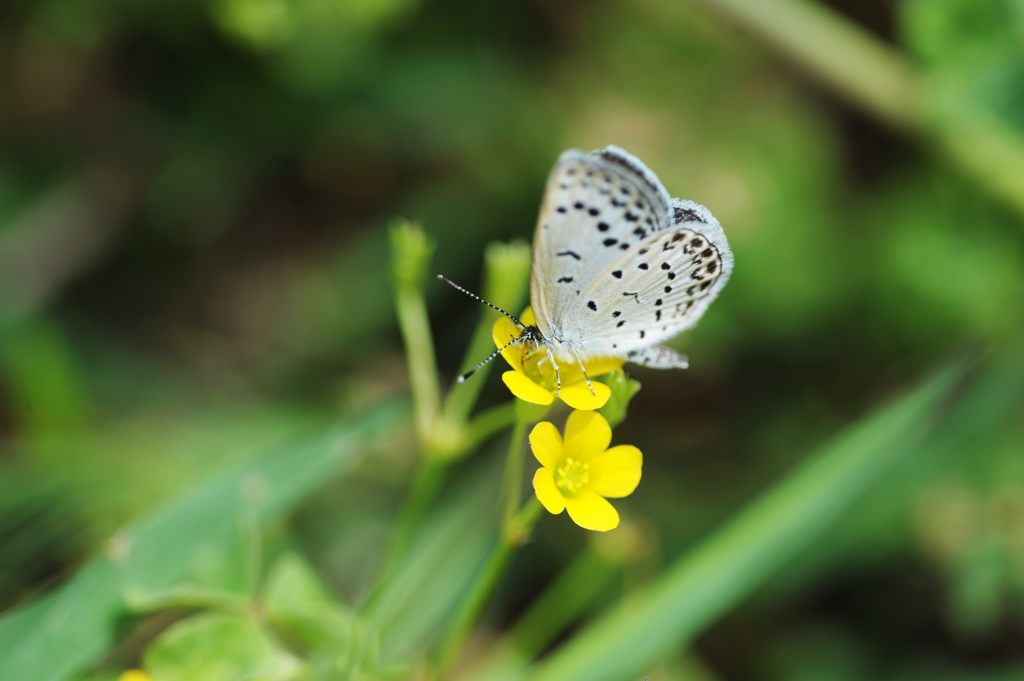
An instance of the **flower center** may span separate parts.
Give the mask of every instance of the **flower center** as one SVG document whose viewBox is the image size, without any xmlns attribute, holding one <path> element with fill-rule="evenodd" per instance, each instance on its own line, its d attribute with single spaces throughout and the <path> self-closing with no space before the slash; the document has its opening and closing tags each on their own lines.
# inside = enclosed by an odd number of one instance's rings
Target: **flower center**
<svg viewBox="0 0 1024 681">
<path fill-rule="evenodd" d="M 588 464 L 570 457 L 564 460 L 555 470 L 554 475 L 555 483 L 559 490 L 568 495 L 572 495 L 581 490 L 587 486 L 590 478 Z"/>
<path fill-rule="evenodd" d="M 523 372 L 534 382 L 551 391 L 556 390 L 556 380 L 555 371 L 545 350 L 538 346 L 527 346 L 524 350 L 522 357 Z"/>
</svg>

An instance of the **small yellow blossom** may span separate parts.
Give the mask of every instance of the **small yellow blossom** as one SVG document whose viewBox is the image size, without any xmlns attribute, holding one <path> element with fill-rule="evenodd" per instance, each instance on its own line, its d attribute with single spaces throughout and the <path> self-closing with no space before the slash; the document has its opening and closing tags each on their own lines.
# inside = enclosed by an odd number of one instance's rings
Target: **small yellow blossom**
<svg viewBox="0 0 1024 681">
<path fill-rule="evenodd" d="M 534 455 L 541 465 L 533 479 L 533 487 L 539 501 L 551 514 L 560 514 L 564 508 L 576 524 L 588 530 L 609 531 L 619 525 L 619 512 L 605 499 L 626 497 L 635 490 L 641 478 L 642 454 L 636 446 L 621 445 L 610 448 L 611 428 L 603 416 L 594 411 L 572 411 L 566 422 L 564 439 L 553 424 L 545 421 L 537 424 L 530 433 L 529 440 Z"/>
<path fill-rule="evenodd" d="M 152 681 L 152 679 L 146 672 L 136 669 L 123 672 L 118 678 L 118 681 Z"/>
<path fill-rule="evenodd" d="M 520 343 L 505 348 L 501 354 L 513 369 L 503 373 L 502 379 L 514 396 L 526 402 L 541 405 L 550 405 L 554 400 L 557 392 L 560 399 L 574 409 L 589 410 L 601 408 L 609 399 L 611 392 L 607 385 L 591 379 L 592 392 L 576 362 L 559 362 L 558 372 L 561 382 L 561 388 L 558 392 L 555 371 L 543 349 Z M 492 337 L 498 349 L 505 346 L 509 341 L 520 336 L 523 330 L 505 316 L 497 320 L 492 328 Z M 584 362 L 587 375 L 592 379 L 620 368 L 624 362 L 621 358 L 607 357 L 588 360 Z M 527 307 L 520 318 L 523 324 L 530 326 L 535 325 L 535 319 L 531 308 Z"/>
</svg>

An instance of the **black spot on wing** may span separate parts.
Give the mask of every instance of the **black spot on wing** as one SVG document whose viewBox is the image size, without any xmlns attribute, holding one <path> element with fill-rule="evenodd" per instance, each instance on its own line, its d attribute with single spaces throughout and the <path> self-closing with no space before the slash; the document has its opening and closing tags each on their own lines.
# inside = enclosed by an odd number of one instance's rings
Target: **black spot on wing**
<svg viewBox="0 0 1024 681">
<path fill-rule="evenodd" d="M 696 221 L 706 225 L 706 222 L 700 214 L 691 209 L 680 206 L 676 206 L 673 212 L 674 222 L 676 223 Z"/>
</svg>

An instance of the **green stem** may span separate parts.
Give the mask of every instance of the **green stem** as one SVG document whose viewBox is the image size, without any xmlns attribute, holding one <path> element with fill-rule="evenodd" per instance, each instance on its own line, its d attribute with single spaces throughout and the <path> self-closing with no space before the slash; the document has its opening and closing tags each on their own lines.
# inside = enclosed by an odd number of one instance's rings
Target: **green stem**
<svg viewBox="0 0 1024 681">
<path fill-rule="evenodd" d="M 518 400 L 514 400 L 515 420 L 510 440 L 503 481 L 502 495 L 504 500 L 503 529 L 506 539 L 513 536 L 516 531 L 517 513 L 521 503 L 526 436 L 527 426 L 544 418 L 550 409 L 550 405 L 537 405 Z"/>
<path fill-rule="evenodd" d="M 592 550 L 588 549 L 577 556 L 569 565 L 531 606 L 509 632 L 510 643 L 520 652 L 532 655 L 539 653 L 561 633 L 599 597 L 610 585 L 614 576 L 621 573 L 621 565 L 612 562 Z"/>
<path fill-rule="evenodd" d="M 386 584 L 393 575 L 409 547 L 427 512 L 429 506 L 441 484 L 448 466 L 447 461 L 433 457 L 425 457 L 420 459 L 415 477 L 400 514 L 390 546 L 379 570 L 373 587 L 364 605 L 364 610 L 371 610 Z"/>
<path fill-rule="evenodd" d="M 417 224 L 399 220 L 390 228 L 391 261 L 395 308 L 406 354 L 413 404 L 416 438 L 421 455 L 413 486 L 400 517 L 395 534 L 367 603 L 371 604 L 401 559 L 440 483 L 446 463 L 430 455 L 434 451 L 441 400 L 433 343 L 424 295 L 424 281 L 435 245 Z"/>
<path fill-rule="evenodd" d="M 514 400 L 488 409 L 472 420 L 465 430 L 465 445 L 468 450 L 473 450 L 485 440 L 514 423 L 516 407 Z"/>
<path fill-rule="evenodd" d="M 482 296 L 493 304 L 514 314 L 518 314 L 525 298 L 530 264 L 530 249 L 526 243 L 514 242 L 509 244 L 495 243 L 488 245 L 484 255 L 484 282 Z M 502 363 L 500 358 L 482 368 L 470 380 L 453 386 L 446 398 L 442 415 L 448 424 L 463 424 L 469 416 L 494 362 Z M 469 370 L 494 350 L 491 330 L 497 314 L 485 308 L 461 364 L 460 373 Z"/>
<path fill-rule="evenodd" d="M 406 221 L 398 221 L 390 228 L 391 260 L 395 308 L 406 354 L 412 395 L 417 436 L 422 451 L 429 446 L 431 430 L 436 422 L 440 407 L 440 393 L 432 338 L 424 295 L 424 282 L 434 248 L 434 243 L 417 224 Z"/>
<path fill-rule="evenodd" d="M 524 450 L 527 422 L 521 418 L 516 417 L 510 439 L 503 480 L 503 489 L 504 509 L 502 526 L 506 537 L 519 508 L 522 492 L 522 482 L 524 463 Z"/>
<path fill-rule="evenodd" d="M 514 678 L 540 653 L 598 600 L 601 594 L 606 592 L 613 579 L 621 570 L 622 566 L 589 549 L 577 556 L 531 605 L 492 653 L 482 669 L 477 670 L 475 677 L 492 681 Z"/>
<path fill-rule="evenodd" d="M 448 465 L 444 462 L 430 457 L 422 460 L 399 522 L 394 549 L 396 560 L 405 552 L 429 505 L 435 496 Z"/>
<path fill-rule="evenodd" d="M 542 507 L 536 499 L 530 499 L 511 520 L 505 533 L 492 551 L 451 621 L 439 645 L 436 668 L 438 678 L 447 678 L 447 673 L 495 589 L 515 550 L 525 542 L 539 515 Z"/>
<path fill-rule="evenodd" d="M 406 353 L 414 408 L 417 436 L 423 451 L 427 448 L 431 430 L 439 412 L 440 396 L 432 338 L 424 299 L 420 290 L 404 286 L 396 291 L 395 304 Z"/>
<path fill-rule="evenodd" d="M 918 120 L 918 85 L 916 74 L 900 53 L 876 40 L 869 34 L 843 19 L 835 12 L 817 3 L 800 0 L 703 0 L 707 4 L 733 18 L 828 85 L 871 111 L 891 124 L 905 128 L 916 128 Z"/>
<path fill-rule="evenodd" d="M 448 423 L 462 423 L 468 418 L 486 381 L 488 375 L 495 362 L 504 363 L 503 359 L 499 357 L 483 367 L 465 382 L 454 384 L 446 397 L 442 414 Z M 495 348 L 491 335 L 491 329 L 498 314 L 487 311 L 483 313 L 465 353 L 459 370 L 460 375 L 472 368 L 491 353 Z"/>
<path fill-rule="evenodd" d="M 1024 216 L 1024 194 L 1020 190 L 1019 178 L 1024 177 L 1024 139 L 1006 124 L 987 111 L 972 103 L 959 111 L 943 113 L 929 90 L 925 75 L 914 69 L 905 57 L 821 4 L 802 0 L 701 0 L 757 35 L 843 96 L 893 126 L 925 137 L 955 167 L 1020 214 Z"/>
<path fill-rule="evenodd" d="M 479 617 L 491 593 L 496 586 L 512 554 L 512 547 L 502 539 L 493 550 L 466 596 L 455 616 L 452 620 L 440 645 L 437 661 L 438 678 L 445 678 L 452 662 L 460 650 L 467 636 Z"/>
</svg>

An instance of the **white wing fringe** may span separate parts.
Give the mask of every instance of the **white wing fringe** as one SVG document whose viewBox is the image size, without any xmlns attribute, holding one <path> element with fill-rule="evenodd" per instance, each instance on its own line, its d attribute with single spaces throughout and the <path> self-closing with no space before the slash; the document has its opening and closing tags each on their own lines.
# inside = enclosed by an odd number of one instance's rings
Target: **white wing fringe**
<svg viewBox="0 0 1024 681">
<path fill-rule="evenodd" d="M 629 352 L 628 361 L 645 367 L 657 369 L 683 369 L 688 368 L 688 358 L 665 346 L 653 346 Z"/>
</svg>

